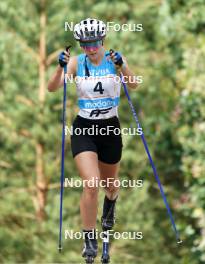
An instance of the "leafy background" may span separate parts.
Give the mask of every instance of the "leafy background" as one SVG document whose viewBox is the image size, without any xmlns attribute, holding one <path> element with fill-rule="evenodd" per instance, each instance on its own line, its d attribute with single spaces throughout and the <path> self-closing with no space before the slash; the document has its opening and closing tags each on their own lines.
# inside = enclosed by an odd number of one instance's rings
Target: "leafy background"
<svg viewBox="0 0 205 264">
<path fill-rule="evenodd" d="M 135 73 L 143 76 L 143 82 L 137 90 L 129 92 L 140 118 L 149 147 L 153 157 L 184 243 L 178 247 L 159 190 L 146 156 L 140 137 L 134 136 L 123 137 L 124 148 L 120 173 L 122 179 L 143 179 L 143 188 L 122 189 L 117 208 L 117 218 L 116 231 L 143 231 L 143 240 L 116 240 L 111 242 L 111 263 L 168 264 L 198 264 L 205 263 L 205 187 L 205 161 L 204 157 L 205 123 L 205 0 L 146 0 L 108 1 L 80 0 L 51 1 L 1 0 L 0 5 L 0 55 L 0 149 L 0 191 L 0 263 L 83 263 L 81 252 L 83 240 L 63 240 L 63 251 L 60 255 L 57 250 L 58 244 L 60 162 L 61 134 L 62 89 L 55 93 L 47 93 L 47 82 L 57 64 L 57 55 L 69 42 L 73 45 L 72 54 L 77 54 L 81 51 L 73 39 L 72 32 L 64 32 L 64 21 L 78 22 L 87 17 L 95 17 L 106 22 L 143 24 L 143 32 L 109 32 L 105 44 L 106 49 L 113 48 L 122 52 Z M 82 230 L 79 215 L 79 200 L 82 189 L 66 188 L 64 194 L 63 229 Z M 135 126 L 125 95 L 122 90 L 119 112 L 122 127 Z M 74 86 L 68 86 L 67 124 L 70 125 L 78 111 Z M 65 177 L 79 178 L 70 152 L 70 138 L 66 140 L 66 160 Z M 99 208 L 98 227 L 100 231 L 100 222 L 101 208 Z M 104 196 L 102 191 L 100 197 L 100 205 Z"/>
</svg>

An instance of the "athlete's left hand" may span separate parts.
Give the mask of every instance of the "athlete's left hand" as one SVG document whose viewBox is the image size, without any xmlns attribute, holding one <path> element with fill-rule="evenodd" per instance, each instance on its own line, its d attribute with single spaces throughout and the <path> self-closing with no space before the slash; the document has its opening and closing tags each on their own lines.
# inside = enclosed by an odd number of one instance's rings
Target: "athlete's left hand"
<svg viewBox="0 0 205 264">
<path fill-rule="evenodd" d="M 110 56 L 115 65 L 116 65 L 117 69 L 121 69 L 122 66 L 124 62 L 123 61 L 122 57 L 120 53 L 112 50 L 110 50 Z"/>
</svg>

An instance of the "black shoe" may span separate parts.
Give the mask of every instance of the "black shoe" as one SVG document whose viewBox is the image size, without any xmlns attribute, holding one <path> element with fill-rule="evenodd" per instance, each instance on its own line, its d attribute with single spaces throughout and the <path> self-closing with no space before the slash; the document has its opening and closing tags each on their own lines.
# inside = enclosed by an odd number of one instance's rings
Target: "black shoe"
<svg viewBox="0 0 205 264">
<path fill-rule="evenodd" d="M 85 240 L 83 249 L 82 253 L 82 257 L 87 258 L 87 257 L 89 258 L 90 257 L 94 259 L 97 255 L 98 247 L 97 243 L 97 239 L 95 238 L 91 239 L 87 237 L 85 237 Z"/>
<path fill-rule="evenodd" d="M 117 198 L 114 200 L 109 200 L 105 195 L 103 209 L 103 214 L 101 218 L 101 222 L 102 228 L 104 231 L 112 229 L 115 223 L 115 206 Z"/>
<path fill-rule="evenodd" d="M 108 218 L 108 217 L 105 218 L 101 217 L 101 222 L 102 228 L 104 231 L 111 230 L 113 227 L 115 223 L 115 219 L 114 214 L 113 216 Z"/>
</svg>

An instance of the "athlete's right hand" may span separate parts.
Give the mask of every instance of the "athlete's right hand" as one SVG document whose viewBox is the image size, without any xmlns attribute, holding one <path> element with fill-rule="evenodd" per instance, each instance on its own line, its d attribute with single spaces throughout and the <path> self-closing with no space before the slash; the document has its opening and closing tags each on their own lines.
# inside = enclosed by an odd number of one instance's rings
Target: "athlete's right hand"
<svg viewBox="0 0 205 264">
<path fill-rule="evenodd" d="M 68 61 L 69 63 L 70 55 L 70 51 L 71 50 L 67 49 L 66 50 L 60 53 L 58 59 L 59 63 L 62 68 L 66 65 L 67 65 Z"/>
</svg>

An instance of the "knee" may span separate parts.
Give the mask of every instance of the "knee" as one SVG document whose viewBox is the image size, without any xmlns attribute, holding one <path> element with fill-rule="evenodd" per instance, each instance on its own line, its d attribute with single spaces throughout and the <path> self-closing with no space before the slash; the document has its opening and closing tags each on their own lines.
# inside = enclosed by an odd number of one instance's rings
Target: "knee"
<svg viewBox="0 0 205 264">
<path fill-rule="evenodd" d="M 93 199 L 97 198 L 99 190 L 98 187 L 86 187 L 85 186 L 84 191 L 86 195 L 87 196 L 88 196 L 92 199 L 93 197 Z"/>
<path fill-rule="evenodd" d="M 92 198 L 96 198 L 98 196 L 99 188 L 97 179 L 94 181 L 86 182 L 86 184 L 84 186 L 84 190 L 85 194 Z"/>
</svg>

